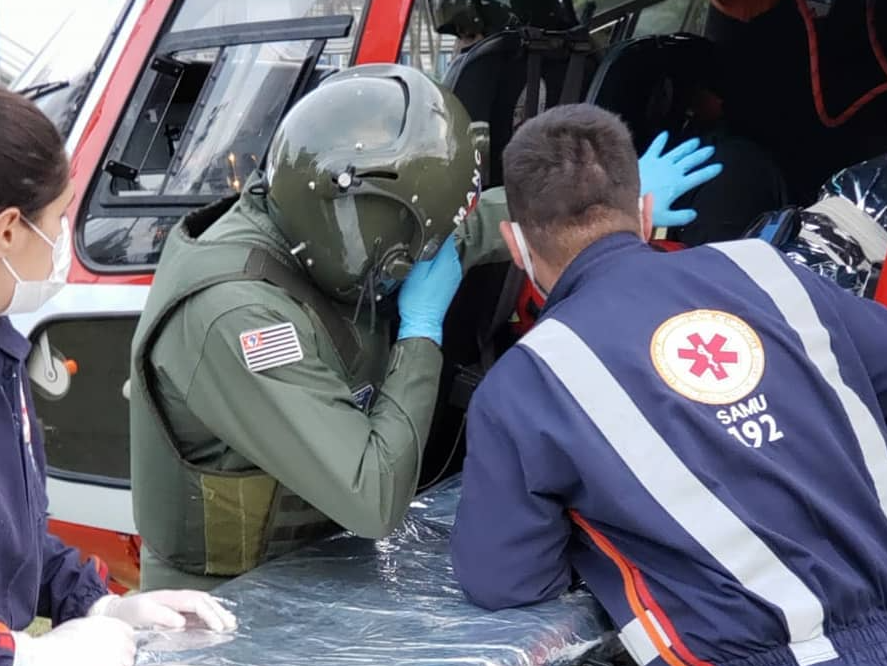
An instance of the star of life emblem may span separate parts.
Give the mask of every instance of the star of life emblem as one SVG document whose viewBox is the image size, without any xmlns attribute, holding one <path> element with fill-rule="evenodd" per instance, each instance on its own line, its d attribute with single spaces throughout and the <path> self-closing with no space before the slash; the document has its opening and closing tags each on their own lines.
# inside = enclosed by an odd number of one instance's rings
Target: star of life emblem
<svg viewBox="0 0 887 666">
<path fill-rule="evenodd" d="M 670 388 L 689 399 L 706 404 L 729 404 L 742 399 L 757 387 L 763 375 L 765 360 L 763 348 L 758 334 L 742 319 L 726 312 L 700 309 L 680 314 L 665 321 L 652 336 L 650 351 L 652 360 L 657 373 Z"/>
</svg>

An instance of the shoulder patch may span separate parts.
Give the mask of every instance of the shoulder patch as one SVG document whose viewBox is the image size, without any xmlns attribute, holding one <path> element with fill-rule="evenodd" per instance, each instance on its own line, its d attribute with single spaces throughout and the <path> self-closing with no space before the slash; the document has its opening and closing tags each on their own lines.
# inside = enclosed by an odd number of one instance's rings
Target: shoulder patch
<svg viewBox="0 0 887 666">
<path fill-rule="evenodd" d="M 240 344 L 244 359 L 249 370 L 253 372 L 259 372 L 300 361 L 304 356 L 295 328 L 291 321 L 272 326 L 243 332 L 239 335 Z"/>
</svg>

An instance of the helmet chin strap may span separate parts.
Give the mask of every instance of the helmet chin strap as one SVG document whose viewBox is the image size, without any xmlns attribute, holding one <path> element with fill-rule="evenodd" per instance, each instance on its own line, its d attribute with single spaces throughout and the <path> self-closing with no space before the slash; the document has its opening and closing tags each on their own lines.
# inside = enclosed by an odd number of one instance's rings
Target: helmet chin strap
<svg viewBox="0 0 887 666">
<path fill-rule="evenodd" d="M 379 265 L 379 259 L 380 241 L 377 239 L 374 246 L 372 263 L 364 278 L 363 283 L 360 288 L 360 292 L 353 316 L 352 323 L 356 324 L 359 318 L 365 296 L 369 296 L 370 318 L 370 329 L 371 333 L 375 332 L 375 328 L 377 309 L 377 304 L 376 283 L 380 276 L 381 268 Z"/>
</svg>

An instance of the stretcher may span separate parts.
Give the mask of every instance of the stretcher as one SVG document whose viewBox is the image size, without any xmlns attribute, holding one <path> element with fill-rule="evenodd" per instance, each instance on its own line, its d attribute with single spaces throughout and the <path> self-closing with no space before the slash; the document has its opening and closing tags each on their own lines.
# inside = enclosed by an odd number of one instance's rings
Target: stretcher
<svg viewBox="0 0 887 666">
<path fill-rule="evenodd" d="M 536 666 L 579 664 L 611 664 L 622 658 L 622 648 L 605 614 L 591 595 L 581 589 L 539 606 L 490 613 L 470 605 L 464 598 L 453 576 L 447 546 L 461 486 L 457 476 L 416 498 L 403 525 L 392 537 L 374 542 L 343 533 L 325 540 L 297 554 L 274 561 L 219 588 L 216 594 L 232 605 L 241 625 L 233 635 L 218 635 L 199 629 L 139 632 L 137 664 L 168 666 L 394 666 L 444 664 L 451 666 Z"/>
</svg>

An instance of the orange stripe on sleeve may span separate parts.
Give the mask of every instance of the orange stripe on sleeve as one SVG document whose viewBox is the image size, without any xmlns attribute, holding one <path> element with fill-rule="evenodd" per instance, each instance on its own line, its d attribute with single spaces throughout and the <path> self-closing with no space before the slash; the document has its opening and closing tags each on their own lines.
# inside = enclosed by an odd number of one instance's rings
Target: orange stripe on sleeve
<svg viewBox="0 0 887 666">
<path fill-rule="evenodd" d="M 674 649 L 678 655 L 692 666 L 713 666 L 708 662 L 698 659 L 685 645 L 667 615 L 653 597 L 648 588 L 639 569 L 631 563 L 627 563 L 632 572 L 636 587 L 642 602 L 653 614 L 670 640 Z"/>
<path fill-rule="evenodd" d="M 630 567 L 622 556 L 609 540 L 591 527 L 589 523 L 575 510 L 571 510 L 570 515 L 572 519 L 592 540 L 599 549 L 614 562 L 622 575 L 626 598 L 633 612 L 641 623 L 660 656 L 664 659 L 669 666 L 687 666 L 684 662 L 672 652 L 662 639 L 647 615 L 638 595 Z"/>
</svg>

